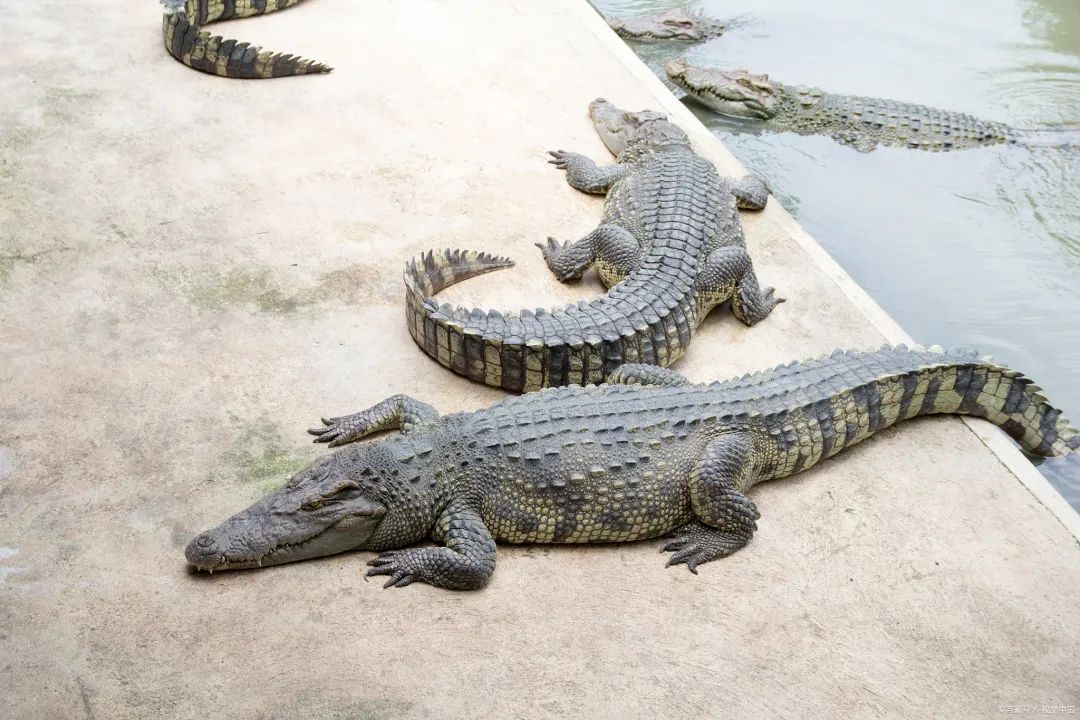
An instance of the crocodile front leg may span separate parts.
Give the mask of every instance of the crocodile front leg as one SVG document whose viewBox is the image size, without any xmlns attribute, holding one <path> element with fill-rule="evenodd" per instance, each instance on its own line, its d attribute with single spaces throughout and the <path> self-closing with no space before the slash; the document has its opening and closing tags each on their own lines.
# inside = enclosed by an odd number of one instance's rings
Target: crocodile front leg
<svg viewBox="0 0 1080 720">
<path fill-rule="evenodd" d="M 664 546 L 663 551 L 675 551 L 666 565 L 686 563 L 689 569 L 696 574 L 698 565 L 733 553 L 746 545 L 756 529 L 756 521 L 760 516 L 754 503 L 743 494 L 753 481 L 753 440 L 749 434 L 742 432 L 731 432 L 722 435 L 708 445 L 690 473 L 689 487 L 693 509 L 698 519 L 678 529 L 674 538 Z"/>
<path fill-rule="evenodd" d="M 626 166 L 617 164 L 603 167 L 598 166 L 593 160 L 582 154 L 560 150 L 548 152 L 554 158 L 548 162 L 566 171 L 566 178 L 571 187 L 581 191 L 596 194 L 605 194 L 615 182 L 627 175 L 629 170 Z"/>
<path fill-rule="evenodd" d="M 476 589 L 485 585 L 494 571 L 496 560 L 496 545 L 480 514 L 466 505 L 452 503 L 439 515 L 433 535 L 434 539 L 444 543 L 444 547 L 410 548 L 386 551 L 367 563 L 372 566 L 365 576 L 389 575 L 384 588 L 405 586 L 419 580 L 437 587 L 458 590 Z"/>
<path fill-rule="evenodd" d="M 752 262 L 746 249 L 738 246 L 726 246 L 713 251 L 707 259 L 698 276 L 697 285 L 700 300 L 710 307 L 728 300 L 732 300 L 732 313 L 747 326 L 753 325 L 768 315 L 778 303 L 784 302 L 783 298 L 774 297 L 774 288 L 761 289 L 752 266 Z"/>
<path fill-rule="evenodd" d="M 416 425 L 437 419 L 440 415 L 433 407 L 408 396 L 399 394 L 391 397 L 365 410 L 346 416 L 327 418 L 320 418 L 325 427 L 308 429 L 309 433 L 317 436 L 313 442 L 328 443 L 330 447 L 336 447 L 380 431 L 399 429 L 406 433 Z"/>
<path fill-rule="evenodd" d="M 543 253 L 546 262 L 557 279 L 564 282 L 581 277 L 592 264 L 596 264 L 602 281 L 608 287 L 617 284 L 639 264 L 642 251 L 637 239 L 625 228 L 612 224 L 602 224 L 582 239 L 560 245 L 555 238 L 549 237 L 545 244 L 536 243 Z"/>
</svg>

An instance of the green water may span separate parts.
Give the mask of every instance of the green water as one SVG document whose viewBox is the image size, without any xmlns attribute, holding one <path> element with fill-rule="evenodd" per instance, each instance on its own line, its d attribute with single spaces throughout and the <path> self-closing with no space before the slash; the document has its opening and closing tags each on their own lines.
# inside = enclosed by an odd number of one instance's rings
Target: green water
<svg viewBox="0 0 1080 720">
<path fill-rule="evenodd" d="M 756 123 L 723 118 L 687 102 L 745 166 L 765 178 L 779 200 L 856 280 L 921 343 L 975 347 L 1032 376 L 1076 423 L 1080 415 L 1080 149 L 1001 147 L 937 154 L 887 147 L 864 155 L 824 137 L 764 133 Z M 630 44 L 659 75 L 662 61 L 679 54 L 713 65 L 767 73 L 784 83 L 813 85 L 833 92 L 895 98 L 960 111 L 1022 127 L 1080 123 L 1080 0 L 911 0 L 901 3 L 868 3 L 863 0 L 836 0 L 826 3 L 785 0 L 674 2 L 667 0 L 593 0 L 605 14 L 643 14 L 676 6 L 735 22 L 725 36 L 697 46 Z M 1042 461 L 1040 468 L 1076 509 L 1080 509 L 1080 457 Z"/>
</svg>

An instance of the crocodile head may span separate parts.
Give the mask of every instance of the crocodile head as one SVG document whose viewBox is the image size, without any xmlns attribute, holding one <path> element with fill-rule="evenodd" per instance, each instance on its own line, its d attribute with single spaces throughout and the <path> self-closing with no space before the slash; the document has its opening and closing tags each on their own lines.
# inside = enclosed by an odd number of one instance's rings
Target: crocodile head
<svg viewBox="0 0 1080 720">
<path fill-rule="evenodd" d="M 599 98 L 590 103 L 589 110 L 596 132 L 613 155 L 620 156 L 627 150 L 640 151 L 650 148 L 654 149 L 674 145 L 689 145 L 688 136 L 662 113 L 650 110 L 634 112 L 623 110 L 606 100 Z"/>
<path fill-rule="evenodd" d="M 697 100 L 724 115 L 761 119 L 769 119 L 776 114 L 779 101 L 780 86 L 763 74 L 756 75 L 744 70 L 721 70 L 694 66 L 681 57 L 665 63 L 665 71 L 669 79 Z"/>
<path fill-rule="evenodd" d="M 666 41 L 699 42 L 722 35 L 726 27 L 712 18 L 690 15 L 678 9 L 656 14 L 625 18 L 611 17 L 607 18 L 608 25 L 621 37 L 642 42 Z"/>
<path fill-rule="evenodd" d="M 377 468 L 387 466 L 378 456 L 373 463 L 370 455 L 379 451 L 378 444 L 348 448 L 318 460 L 292 477 L 286 485 L 226 520 L 215 528 L 200 534 L 191 541 L 185 552 L 188 563 L 196 569 L 209 571 L 252 568 L 310 559 L 352 550 L 373 549 L 387 514 L 387 506 L 382 499 L 387 492 Z"/>
</svg>

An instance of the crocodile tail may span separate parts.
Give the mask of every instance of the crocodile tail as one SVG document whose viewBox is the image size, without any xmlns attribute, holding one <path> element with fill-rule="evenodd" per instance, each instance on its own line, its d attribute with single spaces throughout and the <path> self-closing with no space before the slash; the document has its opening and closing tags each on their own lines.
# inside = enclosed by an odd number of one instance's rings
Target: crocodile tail
<svg viewBox="0 0 1080 720">
<path fill-rule="evenodd" d="M 187 66 L 200 71 L 224 77 L 250 79 L 280 77 L 331 72 L 332 68 L 324 64 L 288 54 L 276 53 L 248 43 L 224 38 L 201 29 L 197 19 L 206 15 L 205 4 L 189 0 L 190 10 L 182 10 L 167 6 L 163 18 L 163 39 L 166 50 L 177 60 Z M 220 15 L 211 19 L 222 19 Z"/>
<path fill-rule="evenodd" d="M 502 385 L 502 378 L 490 374 L 499 365 L 485 362 L 485 352 L 481 338 L 490 318 L 487 312 L 453 307 L 448 304 L 441 305 L 431 297 L 452 284 L 492 271 L 513 267 L 513 260 L 482 252 L 458 250 L 431 250 L 408 262 L 404 274 L 406 289 L 406 322 L 413 339 L 431 357 L 445 367 L 478 381 L 498 387 Z"/>
<path fill-rule="evenodd" d="M 933 354 L 941 357 L 941 365 L 920 368 L 913 386 L 926 390 L 918 403 L 911 402 L 901 410 L 899 419 L 918 415 L 943 413 L 969 415 L 985 419 L 995 424 L 1019 443 L 1026 452 L 1042 456 L 1058 456 L 1068 454 L 1080 448 L 1080 433 L 1062 415 L 1062 411 L 1050 404 L 1040 387 L 1021 373 L 996 363 L 988 356 L 979 357 L 974 351 L 942 351 L 935 346 L 926 353 L 932 363 Z"/>
<path fill-rule="evenodd" d="M 430 250 L 407 263 L 405 273 L 405 283 L 410 296 L 415 296 L 422 302 L 448 287 L 459 282 L 493 271 L 513 267 L 515 263 L 511 259 L 492 255 L 485 252 L 455 250 Z"/>
<path fill-rule="evenodd" d="M 1051 405 L 1039 386 L 1034 384 L 1032 380 L 1017 371 L 987 362 L 978 369 L 985 372 L 987 386 L 997 384 L 997 391 L 987 392 L 986 384 L 972 403 L 977 407 L 970 414 L 987 419 L 1000 427 L 1020 444 L 1023 449 L 1032 454 L 1048 457 L 1063 456 L 1080 449 L 1080 433 L 1063 415 L 1061 410 Z M 973 378 L 978 377 L 978 371 L 974 371 Z"/>
</svg>

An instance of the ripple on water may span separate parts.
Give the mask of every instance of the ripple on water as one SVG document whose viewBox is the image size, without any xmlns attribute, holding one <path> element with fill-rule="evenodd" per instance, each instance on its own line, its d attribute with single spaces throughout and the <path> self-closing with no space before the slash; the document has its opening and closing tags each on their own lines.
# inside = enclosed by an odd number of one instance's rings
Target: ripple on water
<svg viewBox="0 0 1080 720">
<path fill-rule="evenodd" d="M 746 11 L 750 17 L 722 37 L 692 48 L 677 44 L 633 46 L 661 78 L 663 61 L 680 53 L 720 67 L 745 67 L 785 82 L 815 85 L 830 91 L 889 97 L 968 113 L 1025 128 L 1077 124 L 1077 148 L 1000 147 L 941 154 L 885 148 L 863 155 L 824 138 L 765 133 L 759 124 L 722 118 L 687 102 L 748 168 L 767 179 L 776 196 L 823 246 L 920 342 L 974 346 L 1031 375 L 1069 416 L 1080 422 L 1080 197 L 1080 2 L 1072 0 L 959 0 L 910 0 L 899 15 L 888 5 L 852 0 L 808 4 L 801 0 L 761 0 L 735 9 L 727 1 L 593 0 L 601 12 L 639 14 L 680 7 L 722 18 Z M 1080 510 L 1080 459 L 1066 458 L 1039 464 L 1046 476 Z"/>
</svg>

